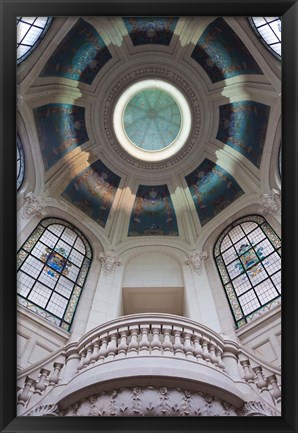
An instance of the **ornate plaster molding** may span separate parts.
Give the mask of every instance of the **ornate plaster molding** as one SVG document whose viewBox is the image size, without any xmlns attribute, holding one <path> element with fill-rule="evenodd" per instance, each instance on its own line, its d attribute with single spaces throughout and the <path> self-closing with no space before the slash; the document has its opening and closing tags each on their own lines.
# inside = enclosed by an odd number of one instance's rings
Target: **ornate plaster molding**
<svg viewBox="0 0 298 433">
<path fill-rule="evenodd" d="M 198 274 L 201 274 L 203 267 L 204 261 L 207 259 L 208 255 L 206 251 L 201 251 L 203 252 L 197 251 L 192 251 L 185 260 L 185 264 L 191 267 L 194 272 Z"/>
<path fill-rule="evenodd" d="M 278 416 L 278 414 L 272 410 L 269 406 L 262 402 L 252 401 L 250 401 L 246 403 L 245 404 L 241 412 L 240 411 L 240 416 Z"/>
<path fill-rule="evenodd" d="M 58 412 L 59 410 L 59 408 L 57 404 L 49 404 L 51 405 L 46 405 L 40 406 L 35 408 L 26 415 L 28 416 L 59 416 Z"/>
<path fill-rule="evenodd" d="M 111 250 L 105 253 L 100 253 L 99 258 L 103 266 L 103 271 L 105 275 L 110 275 L 115 269 L 115 268 L 121 264 L 121 260 L 119 258 L 113 250 Z"/>
<path fill-rule="evenodd" d="M 275 215 L 281 212 L 281 202 L 280 193 L 276 190 L 274 189 L 268 193 L 262 194 L 260 202 L 261 206 L 261 210 L 264 214 L 268 214 Z"/>
<path fill-rule="evenodd" d="M 23 219 L 30 219 L 34 217 L 41 217 L 45 214 L 44 209 L 46 205 L 46 204 L 42 198 L 34 195 L 31 191 L 25 195 L 25 204 L 23 208 L 22 215 Z"/>
<path fill-rule="evenodd" d="M 202 118 L 200 103 L 194 91 L 187 81 L 179 74 L 169 68 L 162 66 L 144 66 L 133 69 L 122 77 L 111 89 L 105 101 L 103 112 L 103 126 L 109 144 L 120 158 L 134 167 L 151 170 L 156 169 L 163 169 L 171 167 L 183 159 L 197 143 L 200 134 Z M 166 79 L 166 80 L 175 85 L 186 95 L 190 103 L 190 109 L 192 110 L 193 126 L 189 138 L 183 148 L 172 157 L 166 160 L 158 162 L 147 162 L 136 159 L 124 151 L 116 139 L 113 128 L 113 110 L 116 102 L 121 93 L 131 84 L 139 80 L 152 77 Z"/>
<path fill-rule="evenodd" d="M 234 406 L 218 398 L 199 392 L 194 392 L 178 388 L 173 388 L 148 386 L 149 387 L 121 388 L 91 396 L 81 400 L 68 407 L 64 410 L 59 411 L 59 416 L 118 416 L 125 417 L 148 416 L 152 417 L 167 416 L 237 416 L 237 411 Z"/>
</svg>

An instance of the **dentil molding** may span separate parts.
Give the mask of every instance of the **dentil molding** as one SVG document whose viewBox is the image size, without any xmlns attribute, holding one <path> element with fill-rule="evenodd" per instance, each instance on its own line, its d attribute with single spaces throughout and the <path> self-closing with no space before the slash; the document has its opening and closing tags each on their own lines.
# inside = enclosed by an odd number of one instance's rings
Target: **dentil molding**
<svg viewBox="0 0 298 433">
<path fill-rule="evenodd" d="M 183 159 L 197 143 L 200 134 L 202 117 L 200 103 L 195 93 L 190 85 L 181 75 L 167 67 L 161 66 L 143 66 L 130 71 L 123 76 L 111 89 L 106 98 L 103 111 L 104 129 L 108 142 L 119 157 L 134 167 L 139 168 L 152 170 L 153 169 L 162 169 L 171 167 Z M 192 113 L 193 123 L 189 138 L 183 148 L 173 156 L 166 160 L 158 162 L 147 162 L 136 159 L 124 151 L 118 142 L 115 135 L 113 127 L 113 111 L 117 100 L 124 90 L 131 84 L 135 83 L 136 80 L 147 79 L 154 76 L 155 79 L 159 78 L 166 80 L 181 90 L 188 99 Z"/>
</svg>

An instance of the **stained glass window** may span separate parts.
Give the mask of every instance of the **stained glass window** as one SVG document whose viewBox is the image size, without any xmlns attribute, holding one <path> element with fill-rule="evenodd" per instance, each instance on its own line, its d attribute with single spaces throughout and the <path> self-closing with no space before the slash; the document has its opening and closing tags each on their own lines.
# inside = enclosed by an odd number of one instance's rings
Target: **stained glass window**
<svg viewBox="0 0 298 433">
<path fill-rule="evenodd" d="M 47 218 L 42 220 L 20 249 L 17 258 L 17 283 L 18 303 L 26 307 L 37 314 L 68 331 L 71 325 L 73 318 L 90 266 L 92 255 L 90 244 L 81 232 L 71 224 L 63 220 L 55 218 Z"/>
<path fill-rule="evenodd" d="M 240 218 L 226 228 L 217 241 L 214 250 L 214 257 L 237 327 L 249 322 L 280 303 L 281 289 L 281 242 L 279 237 L 263 217 L 256 215 Z"/>
<path fill-rule="evenodd" d="M 19 64 L 26 59 L 37 46 L 43 38 L 51 23 L 53 19 L 52 17 L 17 17 L 17 64 Z"/>
<path fill-rule="evenodd" d="M 23 148 L 21 141 L 18 135 L 17 136 L 16 140 L 17 160 L 17 191 L 20 187 L 24 179 L 25 167 L 24 155 Z"/>
<path fill-rule="evenodd" d="M 281 59 L 281 17 L 249 17 L 248 19 L 250 24 L 258 37 L 261 41 L 266 47 L 277 59 Z"/>
</svg>

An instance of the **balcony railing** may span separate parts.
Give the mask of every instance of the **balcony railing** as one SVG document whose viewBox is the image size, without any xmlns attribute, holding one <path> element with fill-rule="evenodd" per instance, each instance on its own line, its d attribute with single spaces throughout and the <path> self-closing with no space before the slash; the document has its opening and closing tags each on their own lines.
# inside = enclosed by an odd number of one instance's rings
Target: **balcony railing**
<svg viewBox="0 0 298 433">
<path fill-rule="evenodd" d="M 72 343 L 52 354 L 51 358 L 21 372 L 18 379 L 18 402 L 20 409 L 20 414 L 27 413 L 56 387 L 60 386 L 60 395 L 67 395 L 67 387 L 70 380 L 74 385 L 88 370 L 94 372 L 96 368 L 104 370 L 104 365 L 116 361 L 125 360 L 127 366 L 128 359 L 140 359 L 140 370 L 146 361 L 150 363 L 154 359 L 179 360 L 189 363 L 190 368 L 194 369 L 196 365 L 211 368 L 214 373 L 221 380 L 244 385 L 250 387 L 252 394 L 258 394 L 260 400 L 279 408 L 281 396 L 280 385 L 280 370 L 259 359 L 236 342 L 222 337 L 208 328 L 184 317 L 162 314 L 149 313 L 121 317 L 98 327 L 89 332 L 76 343 Z M 121 364 L 114 364 L 113 370 L 117 370 Z"/>
</svg>

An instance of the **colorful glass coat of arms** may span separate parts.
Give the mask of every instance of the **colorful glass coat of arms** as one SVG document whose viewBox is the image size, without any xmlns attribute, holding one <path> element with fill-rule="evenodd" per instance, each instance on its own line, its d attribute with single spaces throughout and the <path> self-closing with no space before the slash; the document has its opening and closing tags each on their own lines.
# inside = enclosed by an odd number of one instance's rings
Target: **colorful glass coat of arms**
<svg viewBox="0 0 298 433">
<path fill-rule="evenodd" d="M 235 264 L 235 268 L 242 270 L 243 268 L 249 276 L 254 277 L 258 274 L 264 270 L 260 262 L 264 258 L 263 251 L 263 247 L 259 247 L 255 251 L 250 244 L 242 244 L 238 251 L 240 257 L 240 261 Z M 265 264 L 269 264 L 268 260 Z"/>
<path fill-rule="evenodd" d="M 50 248 L 46 247 L 45 249 L 45 253 L 41 256 L 41 260 L 45 263 L 47 263 L 45 270 L 49 276 L 54 277 L 58 277 L 60 273 L 67 277 L 69 269 L 72 265 L 65 257 L 67 254 L 64 248 L 57 248 L 55 251 Z"/>
</svg>

